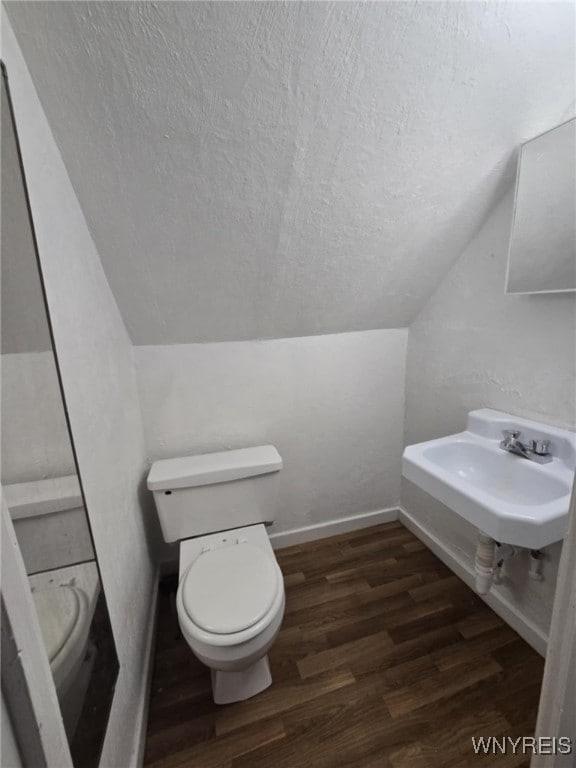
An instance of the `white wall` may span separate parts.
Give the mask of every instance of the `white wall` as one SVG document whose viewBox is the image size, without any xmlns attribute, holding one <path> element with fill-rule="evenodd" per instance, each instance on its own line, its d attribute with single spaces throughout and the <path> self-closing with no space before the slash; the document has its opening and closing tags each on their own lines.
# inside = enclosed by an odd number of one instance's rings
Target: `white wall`
<svg viewBox="0 0 576 768">
<path fill-rule="evenodd" d="M 69 437 L 53 353 L 48 351 L 16 354 L 2 354 L 1 359 L 1 406 L 2 481 L 3 485 L 76 474 L 76 470 Z"/>
<path fill-rule="evenodd" d="M 51 343 L 39 277 L 37 263 L 21 171 L 18 158 L 16 142 L 11 121 L 7 91 L 2 83 L 1 126 L 2 135 L 1 150 L 0 205 L 1 209 L 1 222 L 0 241 L 2 258 L 0 287 L 1 291 L 0 313 L 1 317 L 1 354 L 45 351 L 51 349 Z"/>
<path fill-rule="evenodd" d="M 270 341 L 135 347 L 140 393 L 148 454 L 153 459 L 269 443 L 276 445 L 285 463 L 281 472 L 280 513 L 272 532 L 285 531 L 398 505 L 400 487 L 400 460 L 402 446 L 406 329 L 363 332 Z"/>
<path fill-rule="evenodd" d="M 147 547 L 144 516 L 147 512 L 140 501 L 139 486 L 144 470 L 145 454 L 131 344 L 104 275 L 100 260 L 6 15 L 2 10 L 2 58 L 6 64 L 18 128 L 55 339 L 79 466 L 121 666 L 104 749 L 103 765 L 126 768 L 133 757 L 138 702 L 145 686 L 145 643 L 149 626 L 154 574 Z"/>
<path fill-rule="evenodd" d="M 575 423 L 576 361 L 576 304 L 574 294 L 523 296 L 504 294 L 505 269 L 514 193 L 511 189 L 501 201 L 410 328 L 407 359 L 405 440 L 407 445 L 463 430 L 467 412 L 476 408 L 489 407 L 549 423 L 573 428 Z M 454 513 L 408 482 L 403 481 L 402 506 L 450 549 L 471 563 L 475 547 L 475 530 Z M 544 566 L 545 581 L 540 584 L 525 578 L 526 558 L 522 557 L 512 564 L 513 576 L 509 583 L 495 589 L 505 597 L 530 621 L 546 633 L 550 620 L 560 545 L 548 548 L 549 559 Z"/>
<path fill-rule="evenodd" d="M 140 345 L 279 338 L 407 326 L 480 224 L 502 184 L 517 145 L 572 116 L 575 86 L 574 4 L 545 2 L 411 2 L 8 2 L 10 14 L 133 342 Z"/>
</svg>

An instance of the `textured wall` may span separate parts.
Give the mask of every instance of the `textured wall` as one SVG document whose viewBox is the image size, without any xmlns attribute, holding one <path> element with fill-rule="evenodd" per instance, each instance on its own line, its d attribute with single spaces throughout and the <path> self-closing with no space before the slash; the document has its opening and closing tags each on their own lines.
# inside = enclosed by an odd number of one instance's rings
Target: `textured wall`
<svg viewBox="0 0 576 768">
<path fill-rule="evenodd" d="M 2 485 L 76 474 L 76 471 L 53 354 L 46 352 L 15 354 L 2 354 L 1 359 L 1 454 L 2 458 L 1 477 Z"/>
<path fill-rule="evenodd" d="M 0 303 L 1 319 L 1 354 L 51 351 L 51 344 L 46 317 L 44 300 L 42 295 L 33 240 L 21 171 L 18 160 L 16 143 L 13 133 L 6 91 L 2 83 L 1 125 L 2 129 L 1 156 L 0 196 L 1 216 L 0 246 L 1 250 L 1 299 Z"/>
<path fill-rule="evenodd" d="M 574 98 L 574 5 L 569 3 L 457 2 L 304 3 L 260 2 L 7 3 L 10 15 L 133 342 L 142 345 L 297 336 L 408 325 L 487 213 L 519 143 L 570 117 Z"/>
<path fill-rule="evenodd" d="M 135 703 L 143 692 L 144 647 L 152 595 L 153 569 L 149 558 L 144 525 L 144 510 L 137 495 L 144 468 L 144 445 L 130 341 L 111 293 L 79 205 L 7 18 L 2 10 L 2 57 L 7 67 L 41 258 L 57 351 L 84 490 L 121 667 L 116 688 L 104 751 L 103 766 L 126 768 L 133 756 Z"/>
<path fill-rule="evenodd" d="M 402 448 L 405 357 L 407 329 L 364 332 L 269 341 L 139 347 L 135 350 L 148 453 L 152 459 L 270 443 L 277 447 L 285 462 L 280 478 L 280 509 L 274 533 L 397 505 L 400 488 L 400 460 Z"/>
<path fill-rule="evenodd" d="M 405 442 L 411 444 L 463 430 L 467 412 L 476 408 L 489 407 L 549 423 L 574 428 L 576 421 L 576 294 L 521 296 L 504 294 L 507 248 L 512 214 L 513 194 L 511 190 L 502 200 L 410 328 L 407 361 Z M 408 482 L 403 481 L 402 506 L 451 548 L 470 562 L 475 554 L 476 531 L 457 515 Z M 512 563 L 513 580 L 498 589 L 529 619 L 546 632 L 550 620 L 560 545 L 549 547 L 550 558 L 544 565 L 545 580 L 541 585 L 526 578 L 526 557 Z"/>
<path fill-rule="evenodd" d="M 0 115 L 2 127 L 1 156 L 1 276 L 1 353 L 0 374 L 2 483 L 7 484 L 76 473 L 55 364 L 25 193 L 9 106 L 7 89 L 2 81 L 2 106 Z"/>
</svg>

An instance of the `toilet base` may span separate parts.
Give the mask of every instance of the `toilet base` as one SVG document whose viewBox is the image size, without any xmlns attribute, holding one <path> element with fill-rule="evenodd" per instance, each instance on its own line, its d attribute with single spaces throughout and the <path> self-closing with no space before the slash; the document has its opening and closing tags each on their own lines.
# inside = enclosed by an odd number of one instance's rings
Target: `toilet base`
<svg viewBox="0 0 576 768">
<path fill-rule="evenodd" d="M 213 698 L 216 704 L 229 704 L 247 699 L 261 692 L 271 685 L 272 681 L 267 654 L 252 665 L 240 671 L 229 671 L 211 670 Z"/>
</svg>

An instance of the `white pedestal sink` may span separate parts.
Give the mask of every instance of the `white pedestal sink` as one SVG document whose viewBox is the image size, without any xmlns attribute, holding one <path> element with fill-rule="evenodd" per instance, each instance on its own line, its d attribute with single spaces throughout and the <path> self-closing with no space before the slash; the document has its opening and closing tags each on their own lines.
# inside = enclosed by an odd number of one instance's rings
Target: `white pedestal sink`
<svg viewBox="0 0 576 768">
<path fill-rule="evenodd" d="M 468 413 L 467 428 L 464 432 L 406 447 L 403 456 L 403 475 L 496 541 L 536 550 L 562 539 L 565 533 L 576 460 L 576 435 L 572 432 L 489 409 L 481 409 Z M 500 446 L 504 430 L 521 430 L 523 440 L 550 440 L 550 452 L 554 458 L 548 464 L 538 464 L 526 458 L 505 451 Z"/>
</svg>

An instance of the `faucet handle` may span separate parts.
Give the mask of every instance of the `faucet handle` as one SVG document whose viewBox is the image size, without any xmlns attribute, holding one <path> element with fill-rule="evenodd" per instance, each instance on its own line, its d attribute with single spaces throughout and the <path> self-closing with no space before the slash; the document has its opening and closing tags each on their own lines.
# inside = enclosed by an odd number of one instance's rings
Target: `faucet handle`
<svg viewBox="0 0 576 768">
<path fill-rule="evenodd" d="M 536 439 L 531 441 L 531 447 L 534 454 L 542 456 L 550 454 L 549 453 L 550 440 L 546 439 Z"/>
<path fill-rule="evenodd" d="M 517 440 L 520 436 L 522 431 L 518 430 L 503 430 L 503 435 L 505 439 Z"/>
</svg>

